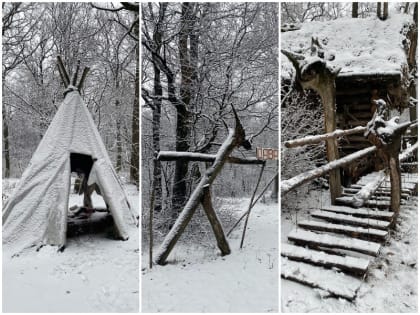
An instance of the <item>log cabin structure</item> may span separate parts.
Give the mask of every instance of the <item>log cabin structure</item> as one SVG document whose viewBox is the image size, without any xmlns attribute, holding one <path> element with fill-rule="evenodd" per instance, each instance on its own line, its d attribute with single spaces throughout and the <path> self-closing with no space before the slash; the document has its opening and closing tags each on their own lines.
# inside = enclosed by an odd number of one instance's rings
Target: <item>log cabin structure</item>
<svg viewBox="0 0 420 315">
<path fill-rule="evenodd" d="M 344 130 L 366 125 L 371 119 L 376 109 L 375 101 L 379 99 L 385 99 L 389 108 L 405 112 L 406 119 L 415 120 L 417 116 L 416 101 L 417 81 L 416 77 L 417 67 L 416 51 L 417 47 L 417 23 L 411 15 L 394 13 L 388 19 L 383 21 L 375 17 L 360 19 L 345 18 L 331 21 L 303 23 L 300 27 L 282 31 L 281 48 L 301 54 L 307 54 L 310 47 L 311 38 L 316 38 L 328 54 L 334 57 L 325 56 L 330 66 L 340 69 L 335 81 L 336 89 L 336 109 L 335 122 L 336 128 Z M 363 175 L 382 168 L 381 160 L 375 153 L 366 156 L 361 160 L 342 167 L 341 172 L 341 183 L 346 186 L 356 181 Z M 348 135 L 341 138 L 338 143 L 339 157 L 343 157 L 372 145 L 361 133 Z M 294 79 L 294 70 L 291 62 L 282 54 L 281 67 L 282 84 L 287 85 Z M 413 129 L 403 142 L 417 143 L 417 133 Z"/>
</svg>

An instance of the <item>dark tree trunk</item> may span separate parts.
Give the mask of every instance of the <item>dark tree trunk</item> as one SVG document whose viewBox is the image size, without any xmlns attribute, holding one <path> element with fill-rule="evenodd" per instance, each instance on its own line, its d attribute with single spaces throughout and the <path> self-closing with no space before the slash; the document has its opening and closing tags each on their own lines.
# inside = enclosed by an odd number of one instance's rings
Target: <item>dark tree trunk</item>
<svg viewBox="0 0 420 315">
<path fill-rule="evenodd" d="M 4 177 L 9 179 L 10 175 L 10 159 L 9 138 L 9 132 L 7 114 L 4 104 L 3 106 L 2 112 L 3 116 L 3 141 L 4 149 L 3 154 L 5 166 L 4 169 Z"/>
<path fill-rule="evenodd" d="M 116 172 L 120 172 L 122 167 L 122 147 L 121 130 L 121 126 L 120 117 L 117 117 L 116 124 L 116 144 L 117 148 L 116 165 Z M 120 101 L 117 99 L 115 102 L 115 107 L 117 115 L 120 111 Z"/>
<path fill-rule="evenodd" d="M 382 12 L 381 7 L 381 2 L 377 2 L 377 16 L 380 20 L 381 18 L 381 10 Z"/>
<path fill-rule="evenodd" d="M 180 92 L 180 104 L 177 105 L 176 123 L 176 151 L 188 151 L 189 147 L 190 125 L 188 109 L 190 105 L 191 99 L 192 81 L 193 69 L 190 62 L 190 48 L 188 46 L 188 40 L 192 32 L 192 28 L 196 19 L 191 13 L 193 7 L 192 3 L 186 2 L 182 3 L 181 26 L 178 44 L 180 64 L 181 79 Z M 173 187 L 172 192 L 172 198 L 173 218 L 176 218 L 178 214 L 185 204 L 187 199 L 187 184 L 186 179 L 188 171 L 188 163 L 181 161 L 176 161 Z"/>
<path fill-rule="evenodd" d="M 138 187 L 139 183 L 139 57 L 136 61 L 135 82 L 135 94 L 133 106 L 132 119 L 132 127 L 131 148 L 130 174 L 130 178 Z M 139 48 L 137 45 L 136 52 L 136 56 L 138 56 Z"/>
<path fill-rule="evenodd" d="M 157 64 L 157 55 L 154 55 L 155 60 L 153 68 L 154 72 L 154 94 L 153 105 L 152 128 L 152 142 L 154 154 L 160 151 L 160 123 L 161 117 L 162 95 L 163 95 L 161 81 L 161 72 Z M 160 212 L 162 209 L 162 171 L 160 162 L 156 160 L 153 164 L 153 183 L 152 188 L 154 195 L 154 212 Z M 156 53 L 159 54 L 162 44 L 162 36 L 163 36 L 161 28 L 166 7 L 166 5 L 161 3 L 159 13 L 159 20 L 156 26 L 156 30 L 153 36 L 153 39 L 155 46 Z"/>
<path fill-rule="evenodd" d="M 388 18 L 388 2 L 384 2 L 383 11 L 383 15 L 382 19 L 385 20 Z"/>
<path fill-rule="evenodd" d="M 139 89 L 139 51 L 139 46 L 137 43 L 136 52 L 136 58 L 135 81 L 135 91 L 132 116 L 131 154 L 130 161 L 130 180 L 134 182 L 138 188 L 139 184 L 139 170 L 140 166 L 139 161 L 139 99 L 140 94 Z M 140 24 L 136 23 L 133 30 L 137 38 L 139 38 L 139 25 Z M 128 9 L 134 12 L 136 17 L 138 17 L 139 13 L 135 6 Z"/>
<path fill-rule="evenodd" d="M 352 2 L 352 18 L 357 18 L 358 16 L 358 2 Z"/>
</svg>

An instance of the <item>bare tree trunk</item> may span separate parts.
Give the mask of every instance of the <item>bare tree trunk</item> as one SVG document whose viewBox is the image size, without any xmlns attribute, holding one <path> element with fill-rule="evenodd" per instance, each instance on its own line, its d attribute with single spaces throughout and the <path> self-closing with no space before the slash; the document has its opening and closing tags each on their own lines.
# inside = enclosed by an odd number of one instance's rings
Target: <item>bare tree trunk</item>
<svg viewBox="0 0 420 315">
<path fill-rule="evenodd" d="M 116 124 L 116 145 L 117 149 L 116 162 L 116 169 L 115 167 L 116 172 L 120 172 L 122 167 L 122 147 L 121 130 L 121 126 L 120 117 L 117 117 Z M 119 115 L 120 109 L 120 101 L 117 99 L 115 102 L 115 107 L 117 115 Z M 116 87 L 119 85 L 118 83 Z"/>
<path fill-rule="evenodd" d="M 377 16 L 380 20 L 381 18 L 381 10 L 382 12 L 381 7 L 381 2 L 377 2 Z"/>
<path fill-rule="evenodd" d="M 416 2 L 414 9 L 413 19 L 415 23 L 415 27 L 411 27 L 410 31 L 408 35 L 410 40 L 410 45 L 408 55 L 408 63 L 411 71 L 417 67 L 417 62 L 416 58 L 417 54 L 418 30 L 418 2 Z M 413 98 L 417 99 L 417 80 L 412 80 L 409 89 L 410 94 Z M 417 119 L 417 106 L 413 106 L 409 108 L 410 120 L 413 121 Z M 417 135 L 417 127 L 411 130 L 413 135 Z"/>
<path fill-rule="evenodd" d="M 160 123 L 161 117 L 162 95 L 161 72 L 157 64 L 157 54 L 152 56 L 155 60 L 153 67 L 154 75 L 154 95 L 153 104 L 152 127 L 152 143 L 154 154 L 160 151 Z M 154 159 L 153 168 L 153 183 L 152 187 L 154 194 L 154 207 L 153 211 L 158 212 L 162 211 L 162 174 L 161 163 Z M 160 52 L 162 44 L 162 24 L 166 8 L 166 4 L 160 4 L 159 11 L 159 19 L 157 24 L 155 33 L 153 35 L 153 39 L 155 46 L 156 53 Z"/>
<path fill-rule="evenodd" d="M 190 126 L 188 109 L 191 99 L 192 69 L 190 62 L 188 42 L 189 36 L 191 32 L 192 26 L 195 22 L 191 12 L 193 4 L 185 1 L 182 5 L 181 23 L 181 29 L 179 33 L 179 39 L 178 44 L 181 75 L 180 98 L 181 104 L 178 104 L 176 118 L 177 118 L 176 131 L 176 151 L 188 151 L 189 147 Z M 173 187 L 172 194 L 172 198 L 173 218 L 176 218 L 179 212 L 185 204 L 187 199 L 187 187 L 186 178 L 188 171 L 188 163 L 181 161 L 176 161 Z"/>
<path fill-rule="evenodd" d="M 357 18 L 358 16 L 358 2 L 352 2 L 352 18 Z"/>
<path fill-rule="evenodd" d="M 136 63 L 135 78 L 135 94 L 133 106 L 132 119 L 132 125 L 131 148 L 130 171 L 130 178 L 138 187 L 139 183 L 139 123 L 139 58 L 137 57 Z M 138 56 L 139 49 L 139 46 L 137 46 L 136 51 L 136 56 Z"/>
<path fill-rule="evenodd" d="M 7 113 L 4 104 L 2 109 L 3 119 L 3 146 L 4 144 L 3 156 L 5 165 L 4 170 L 4 177 L 9 179 L 10 175 L 10 150 L 9 145 L 10 147 L 9 140 L 9 133 L 8 120 Z"/>
<path fill-rule="evenodd" d="M 382 19 L 385 20 L 388 18 L 388 2 L 384 2 L 383 11 L 383 15 Z"/>
</svg>

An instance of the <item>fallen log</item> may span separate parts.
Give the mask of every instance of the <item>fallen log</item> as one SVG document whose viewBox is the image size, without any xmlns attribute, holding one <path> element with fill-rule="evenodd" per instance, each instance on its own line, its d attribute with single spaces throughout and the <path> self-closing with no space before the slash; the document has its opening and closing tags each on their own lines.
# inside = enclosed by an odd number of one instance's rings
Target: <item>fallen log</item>
<svg viewBox="0 0 420 315">
<path fill-rule="evenodd" d="M 386 178 L 387 176 L 386 171 L 382 170 L 378 172 L 378 175 L 367 184 L 358 192 L 352 197 L 351 204 L 352 207 L 357 208 L 362 207 L 371 197 L 381 185 Z"/>
<path fill-rule="evenodd" d="M 284 145 L 288 148 L 292 148 L 311 144 L 317 144 L 321 142 L 332 138 L 336 138 L 344 136 L 349 135 L 360 133 L 362 133 L 366 131 L 366 127 L 361 126 L 357 126 L 357 127 L 351 129 L 345 130 L 338 129 L 332 132 L 314 136 L 308 136 L 303 138 L 292 140 L 286 141 Z"/>
<path fill-rule="evenodd" d="M 377 150 L 376 146 L 372 146 L 359 151 L 358 151 L 340 159 L 335 160 L 315 169 L 302 173 L 290 179 L 281 182 L 281 194 L 283 195 L 295 188 L 314 179 L 322 176 L 330 171 L 349 164 L 354 161 L 367 155 L 371 154 Z"/>
</svg>

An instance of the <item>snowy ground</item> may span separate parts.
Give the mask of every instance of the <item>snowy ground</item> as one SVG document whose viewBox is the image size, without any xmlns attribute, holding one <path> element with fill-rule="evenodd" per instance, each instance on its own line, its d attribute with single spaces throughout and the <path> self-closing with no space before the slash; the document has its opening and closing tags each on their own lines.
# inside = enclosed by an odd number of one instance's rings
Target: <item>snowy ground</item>
<svg viewBox="0 0 420 315">
<path fill-rule="evenodd" d="M 389 244 L 383 247 L 380 255 L 369 269 L 368 277 L 361 287 L 356 300 L 352 303 L 342 299 L 328 298 L 321 298 L 322 292 L 289 280 L 281 279 L 281 312 L 315 312 L 320 313 L 329 312 L 333 313 L 348 312 L 385 312 L 417 312 L 418 289 L 417 284 L 417 272 L 418 264 L 417 260 L 418 218 L 418 212 L 417 197 L 412 197 L 409 203 L 401 207 L 401 211 L 395 231 L 392 236 Z M 282 242 L 287 242 L 287 234 L 296 226 L 295 222 L 308 217 L 310 211 L 328 203 L 329 195 L 328 191 L 311 191 L 299 194 L 299 201 L 290 205 L 289 209 L 282 209 L 281 232 Z"/>
<path fill-rule="evenodd" d="M 189 244 L 185 241 L 177 244 L 169 257 L 169 264 L 165 266 L 154 265 L 151 271 L 147 266 L 147 246 L 143 246 L 142 271 L 142 312 L 278 312 L 278 204 L 273 203 L 267 204 L 258 203 L 252 211 L 243 250 L 239 249 L 240 239 L 242 228 L 237 229 L 229 238 L 232 253 L 222 258 L 216 248 L 209 249 L 199 245 Z M 246 209 L 249 199 L 229 201 L 237 204 L 221 211 L 235 211 L 236 218 Z"/>
<path fill-rule="evenodd" d="M 130 238 L 127 242 L 110 239 L 105 233 L 91 234 L 69 238 L 66 248 L 63 252 L 57 252 L 56 247 L 44 247 L 38 252 L 29 250 L 16 257 L 3 254 L 3 312 L 139 312 L 139 246 L 138 229 L 132 222 L 131 217 L 127 214 Z M 138 210 L 138 192 L 135 186 L 127 185 L 125 188 L 131 204 L 137 213 Z M 104 206 L 102 198 L 94 193 L 93 200 L 94 206 L 100 207 Z M 69 205 L 81 204 L 82 200 L 80 196 L 71 195 Z M 6 187 L 12 187 L 9 180 L 3 187 L 3 195 Z"/>
</svg>

